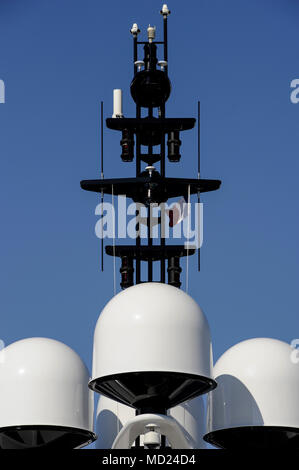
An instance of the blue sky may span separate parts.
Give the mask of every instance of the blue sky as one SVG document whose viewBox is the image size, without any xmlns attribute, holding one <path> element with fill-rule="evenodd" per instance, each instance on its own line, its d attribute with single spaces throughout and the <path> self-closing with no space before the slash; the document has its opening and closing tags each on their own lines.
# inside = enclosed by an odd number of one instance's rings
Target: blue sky
<svg viewBox="0 0 299 470">
<path fill-rule="evenodd" d="M 112 115 L 112 88 L 124 89 L 124 114 L 134 116 L 134 104 L 128 91 L 132 76 L 132 41 L 129 30 L 133 22 L 137 22 L 144 35 L 149 23 L 157 25 L 157 37 L 162 34 L 161 2 L 78 0 L 0 0 L 0 77 L 6 85 L 6 103 L 0 104 L 1 198 L 0 336 L 6 344 L 28 336 L 45 336 L 61 340 L 76 350 L 90 367 L 94 327 L 100 311 L 113 294 L 113 266 L 111 258 L 105 258 L 105 274 L 100 273 L 100 244 L 93 231 L 97 218 L 94 213 L 98 198 L 96 194 L 82 192 L 79 183 L 81 179 L 96 178 L 99 174 L 99 102 L 104 100 L 105 116 Z M 197 99 L 201 99 L 202 119 L 202 177 L 222 179 L 222 188 L 217 192 L 203 195 L 204 211 L 204 237 L 201 272 L 196 272 L 196 259 L 190 258 L 190 293 L 206 312 L 211 328 L 215 360 L 231 345 L 247 338 L 262 336 L 273 337 L 289 342 L 299 336 L 298 297 L 298 238 L 299 106 L 290 102 L 290 81 L 299 77 L 298 40 L 299 4 L 294 0 L 205 0 L 186 2 L 176 0 L 167 3 L 172 12 L 169 19 L 169 73 L 173 88 L 167 107 L 168 116 L 196 116 Z M 108 129 L 105 133 L 105 177 L 134 175 L 134 164 L 123 164 L 120 159 L 119 135 Z M 196 177 L 196 131 L 189 131 L 183 139 L 181 164 L 167 166 L 167 175 Z"/>
</svg>

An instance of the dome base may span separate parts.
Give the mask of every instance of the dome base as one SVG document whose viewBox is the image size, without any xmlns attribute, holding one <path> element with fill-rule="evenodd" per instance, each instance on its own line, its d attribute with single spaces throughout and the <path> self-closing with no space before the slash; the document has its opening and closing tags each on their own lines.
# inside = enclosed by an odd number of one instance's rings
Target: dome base
<svg viewBox="0 0 299 470">
<path fill-rule="evenodd" d="M 89 444 L 95 440 L 96 438 L 95 434 L 89 431 L 69 427 L 57 426 L 49 426 L 43 425 L 29 426 L 13 426 L 0 428 L 0 449 L 46 449 L 50 448 L 57 449 L 72 449 L 82 447 Z"/>
<path fill-rule="evenodd" d="M 276 426 L 246 426 L 227 429 L 225 429 L 212 432 L 204 436 L 204 440 L 213 445 L 225 449 L 248 448 L 255 449 L 284 448 L 294 448 L 298 449 L 299 445 L 299 428 Z"/>
<path fill-rule="evenodd" d="M 88 385 L 91 389 L 112 399 L 137 409 L 138 413 L 165 413 L 167 409 L 171 408 L 185 401 L 212 390 L 216 387 L 216 382 L 209 378 L 186 373 L 170 372 L 128 372 L 106 376 L 92 380 Z"/>
</svg>

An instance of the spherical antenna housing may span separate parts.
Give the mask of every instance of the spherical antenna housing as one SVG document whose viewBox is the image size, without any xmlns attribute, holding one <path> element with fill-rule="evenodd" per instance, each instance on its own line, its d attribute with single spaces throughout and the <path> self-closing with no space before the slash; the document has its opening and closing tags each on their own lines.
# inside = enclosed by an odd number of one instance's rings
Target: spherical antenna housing
<svg viewBox="0 0 299 470">
<path fill-rule="evenodd" d="M 279 340 L 267 338 L 254 338 L 237 344 L 224 353 L 217 362 L 214 368 L 214 375 L 218 387 L 208 395 L 208 419 L 205 440 L 219 447 L 226 448 L 248 447 L 252 448 L 283 447 L 299 447 L 299 365 L 292 360 L 293 348 L 288 344 Z"/>
<path fill-rule="evenodd" d="M 171 84 L 169 79 L 165 72 L 160 70 L 143 70 L 136 73 L 131 83 L 130 88 L 132 98 L 137 105 L 147 108 L 152 107 L 152 108 L 159 107 L 165 104 L 169 97 L 171 92 Z"/>
<path fill-rule="evenodd" d="M 212 377 L 212 349 L 208 322 L 198 304 L 186 293 L 170 285 L 152 282 L 135 285 L 117 294 L 105 307 L 99 317 L 94 334 L 93 369 L 92 378 L 89 385 L 91 389 L 108 397 L 135 408 L 142 412 L 164 413 L 170 408 L 187 400 L 213 389 L 216 385 Z"/>
<path fill-rule="evenodd" d="M 77 448 L 92 442 L 95 438 L 93 431 L 93 395 L 88 388 L 89 372 L 80 358 L 71 348 L 60 342 L 46 338 L 28 338 L 11 344 L 0 351 L 0 449 L 52 448 Z"/>
</svg>

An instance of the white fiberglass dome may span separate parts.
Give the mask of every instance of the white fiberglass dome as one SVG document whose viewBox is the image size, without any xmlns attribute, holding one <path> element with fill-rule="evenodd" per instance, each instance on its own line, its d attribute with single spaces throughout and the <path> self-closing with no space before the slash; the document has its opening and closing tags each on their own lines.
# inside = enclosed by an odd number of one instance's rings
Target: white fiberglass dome
<svg viewBox="0 0 299 470">
<path fill-rule="evenodd" d="M 214 368 L 214 375 L 218 387 L 208 395 L 208 433 L 205 437 L 208 441 L 218 446 L 228 448 L 242 446 L 260 447 L 279 446 L 299 446 L 299 364 L 293 360 L 294 349 L 288 344 L 279 340 L 267 338 L 255 338 L 240 343 L 232 347 L 221 356 Z"/>
<path fill-rule="evenodd" d="M 212 378 L 212 352 L 209 325 L 199 305 L 188 295 L 180 289 L 166 284 L 156 283 L 143 283 L 131 287 L 116 295 L 104 308 L 98 320 L 94 336 L 93 371 L 90 386 L 95 391 L 145 412 L 163 412 L 167 409 L 212 389 L 216 385 Z"/>
<path fill-rule="evenodd" d="M 80 358 L 71 348 L 60 342 L 45 338 L 29 338 L 10 344 L 0 352 L 0 448 L 54 447 L 69 448 L 80 447 L 95 439 L 93 432 L 93 395 L 88 388 L 89 372 Z"/>
</svg>

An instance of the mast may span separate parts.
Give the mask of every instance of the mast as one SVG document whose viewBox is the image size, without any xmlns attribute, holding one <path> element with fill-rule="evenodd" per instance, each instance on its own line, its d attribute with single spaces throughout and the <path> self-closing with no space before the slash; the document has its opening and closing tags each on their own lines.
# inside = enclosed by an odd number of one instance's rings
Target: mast
<svg viewBox="0 0 299 470">
<path fill-rule="evenodd" d="M 190 196 L 194 194 L 199 198 L 200 193 L 217 190 L 220 186 L 220 180 L 200 179 L 199 126 L 198 130 L 198 178 L 170 178 L 166 176 L 166 158 L 174 164 L 180 161 L 181 134 L 195 127 L 196 118 L 166 118 L 166 104 L 171 92 L 171 84 L 168 74 L 168 43 L 167 30 L 170 11 L 165 4 L 160 12 L 163 18 L 163 41 L 155 41 L 156 28 L 152 26 L 147 27 L 147 41 L 138 41 L 140 30 L 135 22 L 130 30 L 133 40 L 133 66 L 134 74 L 130 87 L 131 95 L 136 105 L 136 115 L 132 119 L 122 115 L 121 90 L 114 90 L 114 110 L 112 118 L 106 118 L 106 127 L 121 133 L 121 158 L 123 162 L 135 162 L 136 168 L 135 177 L 91 180 L 80 181 L 82 189 L 103 194 L 124 195 L 136 203 L 137 211 L 136 238 L 135 245 L 109 245 L 105 247 L 106 255 L 120 258 L 121 289 L 124 289 L 138 283 L 156 281 L 169 284 L 179 288 L 181 284 L 180 276 L 182 269 L 180 265 L 181 258 L 195 254 L 199 247 L 186 247 L 182 245 L 170 245 L 165 242 L 165 224 L 169 223 L 163 205 L 171 198 L 184 198 L 185 203 L 190 203 Z M 159 242 L 155 244 L 152 235 L 153 223 L 153 208 L 158 206 L 161 208 L 158 220 L 159 230 Z M 139 232 L 141 222 L 147 226 L 147 236 L 146 243 L 142 243 Z M 153 263 L 160 263 L 160 275 L 158 279 L 154 278 Z M 141 204 L 147 208 L 146 220 L 141 217 L 140 210 Z M 141 263 L 147 263 L 146 277 L 141 276 Z M 142 118 L 142 108 L 148 114 Z M 163 52 L 163 59 L 159 61 L 158 56 Z M 166 280 L 166 261 L 168 275 Z M 143 48 L 143 57 L 139 50 Z M 198 121 L 200 116 L 198 103 Z M 141 151 L 146 146 L 147 152 Z"/>
</svg>

